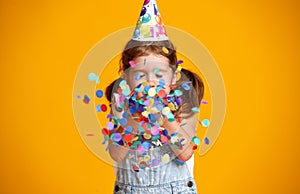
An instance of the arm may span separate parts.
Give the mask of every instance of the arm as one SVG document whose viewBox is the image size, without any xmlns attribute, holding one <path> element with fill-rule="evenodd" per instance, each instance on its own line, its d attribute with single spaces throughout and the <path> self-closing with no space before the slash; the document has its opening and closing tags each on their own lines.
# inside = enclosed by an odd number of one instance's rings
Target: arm
<svg viewBox="0 0 300 194">
<path fill-rule="evenodd" d="M 121 145 L 117 145 L 119 146 L 115 147 L 111 139 L 109 139 L 109 153 L 112 159 L 117 162 L 121 162 L 126 156 L 129 150 L 129 148 Z M 133 128 L 133 134 L 137 134 L 136 133 L 138 127 L 138 123 L 133 119 L 129 116 L 125 119 L 127 119 L 127 124 L 124 126 L 122 127 L 126 128 L 128 126 L 132 126 Z M 116 110 L 115 103 L 115 95 L 112 99 L 111 109 L 112 109 L 111 113 L 119 118 L 121 118 L 124 112 L 124 109 L 126 109 L 126 107 L 121 111 L 120 112 Z M 122 128 L 120 125 L 119 128 Z"/>
<path fill-rule="evenodd" d="M 176 148 L 172 145 L 170 145 L 171 148 L 178 158 L 183 161 L 188 161 L 186 160 L 190 159 L 194 152 L 193 149 L 193 145 L 189 142 L 191 142 L 192 137 L 194 137 L 196 132 L 195 128 L 196 126 L 196 119 L 194 115 L 192 116 L 191 116 L 186 119 L 187 121 L 185 125 L 180 127 L 180 124 L 176 121 L 170 122 L 165 118 L 163 126 L 167 130 L 169 135 L 176 132 L 182 135 L 182 139 L 183 137 L 186 141 L 186 142 L 181 150 Z M 171 142 L 168 143 L 171 144 Z"/>
<path fill-rule="evenodd" d="M 109 140 L 109 153 L 112 159 L 117 162 L 121 162 L 126 156 L 129 150 L 129 148 L 121 145 L 118 145 L 118 147 L 115 147 L 113 144 L 112 140 Z M 137 134 L 136 133 L 138 127 L 138 123 L 129 116 L 127 118 L 128 123 L 127 121 L 127 125 L 123 127 L 126 128 L 128 126 L 132 126 L 133 128 L 133 134 Z"/>
</svg>

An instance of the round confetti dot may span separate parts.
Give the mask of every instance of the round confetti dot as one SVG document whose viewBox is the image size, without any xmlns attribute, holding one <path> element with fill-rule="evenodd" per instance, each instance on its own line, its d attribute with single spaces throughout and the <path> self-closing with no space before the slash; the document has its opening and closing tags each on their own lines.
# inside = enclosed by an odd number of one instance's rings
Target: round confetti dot
<svg viewBox="0 0 300 194">
<path fill-rule="evenodd" d="M 150 143 L 145 141 L 145 142 L 142 143 L 142 147 L 146 150 L 149 150 L 151 146 L 151 144 Z"/>
<path fill-rule="evenodd" d="M 159 160 L 155 158 L 155 159 L 152 160 L 151 165 L 153 166 L 157 166 L 159 164 Z"/>
<path fill-rule="evenodd" d="M 157 92 L 159 93 L 157 93 L 160 98 L 161 98 L 165 97 L 166 93 L 166 91 L 162 89 Z"/>
<path fill-rule="evenodd" d="M 169 51 L 166 47 L 162 47 L 162 51 L 166 54 L 169 54 Z"/>
<path fill-rule="evenodd" d="M 171 111 L 169 107 L 164 107 L 162 111 L 163 114 L 166 115 Z"/>
<path fill-rule="evenodd" d="M 122 94 L 125 96 L 128 96 L 130 93 L 131 92 L 129 88 L 126 88 L 122 90 Z"/>
<path fill-rule="evenodd" d="M 119 121 L 119 122 L 121 126 L 125 126 L 127 123 L 127 119 L 123 118 L 122 117 Z"/>
<path fill-rule="evenodd" d="M 156 89 L 154 88 L 150 88 L 148 91 L 148 95 L 151 97 L 155 96 L 156 92 Z"/>
<path fill-rule="evenodd" d="M 174 93 L 175 96 L 181 96 L 183 94 L 181 90 L 175 90 Z"/>
<path fill-rule="evenodd" d="M 162 157 L 162 159 L 161 159 L 163 163 L 168 163 L 170 160 L 170 156 L 168 154 L 164 154 Z"/>
<path fill-rule="evenodd" d="M 199 113 L 200 111 L 201 110 L 197 107 L 193 107 L 192 110 L 192 112 Z"/>
<path fill-rule="evenodd" d="M 114 128 L 114 124 L 112 122 L 108 122 L 106 125 L 106 127 L 108 130 L 112 130 Z"/>
<path fill-rule="evenodd" d="M 159 133 L 159 129 L 155 126 L 154 125 L 151 129 L 151 134 L 154 135 L 158 135 Z"/>
<path fill-rule="evenodd" d="M 196 145 L 200 145 L 200 139 L 196 136 L 195 135 L 192 139 L 192 142 L 196 144 Z"/>
<path fill-rule="evenodd" d="M 152 136 L 149 134 L 146 133 L 143 135 L 145 139 L 150 139 Z"/>
<path fill-rule="evenodd" d="M 126 80 L 122 80 L 119 84 L 120 87 L 123 87 L 127 85 L 127 84 Z"/>
<path fill-rule="evenodd" d="M 163 87 L 164 87 L 165 83 L 165 80 L 164 79 L 160 79 L 159 81 L 159 85 Z"/>
<path fill-rule="evenodd" d="M 113 136 L 113 140 L 117 142 L 118 142 L 122 139 L 122 135 L 119 133 L 115 133 L 111 136 Z"/>
<path fill-rule="evenodd" d="M 133 131 L 133 130 L 132 126 L 127 126 L 125 130 L 125 133 L 132 133 Z"/>
<path fill-rule="evenodd" d="M 96 107 L 96 109 L 98 112 L 102 112 L 101 107 L 101 105 L 99 103 Z"/>
<path fill-rule="evenodd" d="M 107 106 L 104 104 L 102 104 L 101 107 L 100 107 L 102 112 L 106 112 L 107 110 Z"/>
<path fill-rule="evenodd" d="M 203 125 L 201 126 L 208 127 L 210 125 L 210 121 L 207 119 L 203 119 L 201 123 Z"/>
<path fill-rule="evenodd" d="M 96 91 L 96 95 L 98 98 L 102 98 L 103 96 L 103 91 L 102 90 L 98 90 Z"/>
<path fill-rule="evenodd" d="M 133 135 L 131 134 L 126 134 L 125 136 L 124 134 L 124 139 L 123 137 L 124 141 L 129 142 L 131 142 L 133 138 Z"/>
</svg>

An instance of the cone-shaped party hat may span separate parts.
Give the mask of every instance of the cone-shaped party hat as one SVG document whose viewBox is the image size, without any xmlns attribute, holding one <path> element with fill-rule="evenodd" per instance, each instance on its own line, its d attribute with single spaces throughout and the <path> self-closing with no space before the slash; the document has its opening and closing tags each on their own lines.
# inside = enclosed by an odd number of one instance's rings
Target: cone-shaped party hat
<svg viewBox="0 0 300 194">
<path fill-rule="evenodd" d="M 144 3 L 138 20 L 136 26 L 132 39 L 134 40 L 141 41 L 159 41 L 168 40 L 168 39 L 160 13 L 157 6 L 156 0 L 144 0 Z"/>
</svg>

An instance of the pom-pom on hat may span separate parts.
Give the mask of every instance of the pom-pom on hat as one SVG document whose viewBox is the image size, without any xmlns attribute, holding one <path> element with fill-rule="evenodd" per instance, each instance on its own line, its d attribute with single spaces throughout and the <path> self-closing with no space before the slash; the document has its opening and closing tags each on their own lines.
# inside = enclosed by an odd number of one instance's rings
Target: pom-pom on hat
<svg viewBox="0 0 300 194">
<path fill-rule="evenodd" d="M 169 40 L 165 30 L 163 22 L 157 5 L 156 0 L 144 0 L 144 3 L 141 11 L 140 16 L 137 22 L 135 30 L 133 35 L 132 40 L 141 41 L 160 41 Z"/>
</svg>

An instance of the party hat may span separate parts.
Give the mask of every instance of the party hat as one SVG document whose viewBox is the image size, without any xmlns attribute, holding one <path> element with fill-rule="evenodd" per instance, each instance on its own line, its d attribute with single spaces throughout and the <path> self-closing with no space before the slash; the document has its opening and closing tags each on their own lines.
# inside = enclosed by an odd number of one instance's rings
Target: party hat
<svg viewBox="0 0 300 194">
<path fill-rule="evenodd" d="M 134 40 L 141 41 L 158 41 L 169 40 L 167 36 L 161 16 L 157 6 L 156 0 L 145 0 L 138 20 L 136 26 L 132 39 Z"/>
</svg>

